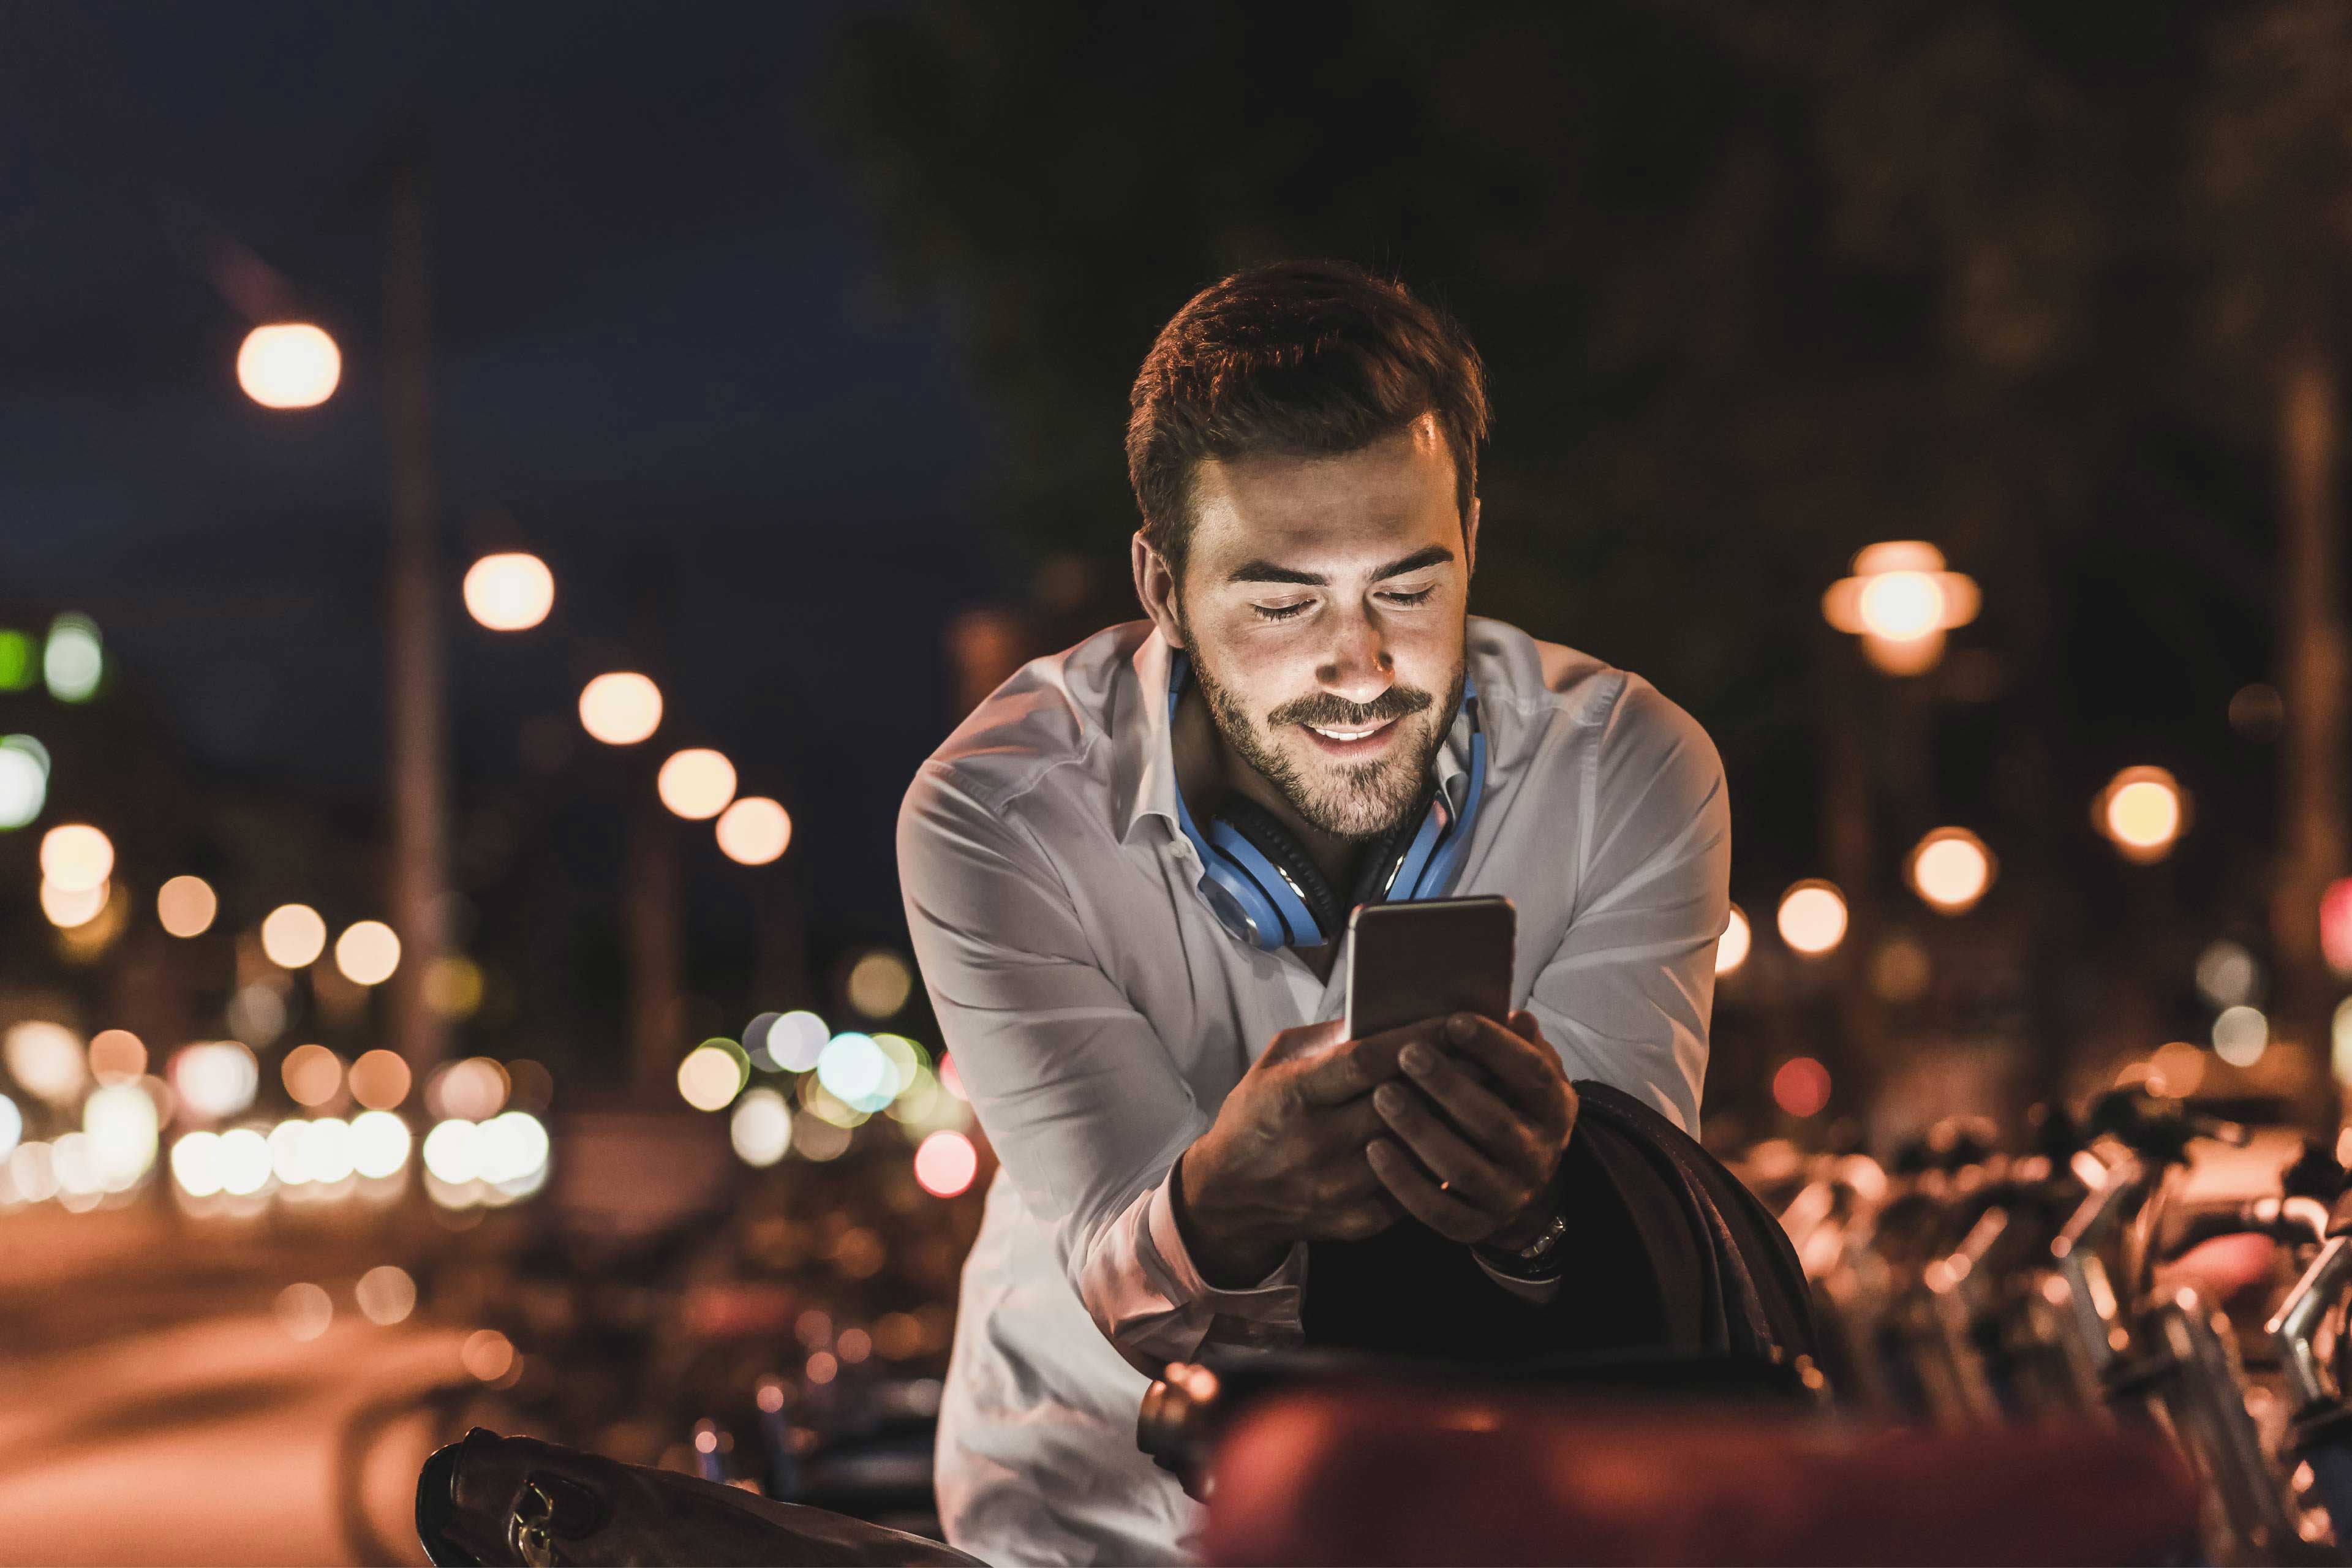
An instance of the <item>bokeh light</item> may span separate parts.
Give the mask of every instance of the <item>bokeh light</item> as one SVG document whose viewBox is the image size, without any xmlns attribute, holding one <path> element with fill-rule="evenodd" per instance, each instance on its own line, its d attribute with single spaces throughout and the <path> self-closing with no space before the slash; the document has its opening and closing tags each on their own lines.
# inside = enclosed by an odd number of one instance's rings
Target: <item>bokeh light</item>
<svg viewBox="0 0 2352 1568">
<path fill-rule="evenodd" d="M 69 613 L 58 616 L 52 624 L 43 649 L 43 679 L 52 697 L 62 703 L 80 703 L 96 695 L 104 673 L 103 647 L 98 626 L 87 616 Z"/>
<path fill-rule="evenodd" d="M 5 1095 L 0 1095 L 0 1160 L 4 1160 L 15 1150 L 21 1139 L 24 1124 L 23 1114 L 15 1100 Z"/>
<path fill-rule="evenodd" d="M 914 974 L 907 961 L 892 951 L 878 949 L 862 955 L 851 968 L 846 984 L 847 997 L 853 1008 L 868 1018 L 881 1020 L 893 1016 L 905 1006 L 912 992 Z"/>
<path fill-rule="evenodd" d="M 260 934 L 263 951 L 271 963 L 289 970 L 303 968 L 317 961 L 326 948 L 327 926 L 318 911 L 305 904 L 289 903 L 273 910 L 261 924 Z"/>
<path fill-rule="evenodd" d="M 500 1187 L 515 1187 L 531 1182 L 545 1172 L 551 1146 L 544 1126 L 535 1116 L 521 1110 L 509 1110 L 478 1125 L 475 1142 L 475 1159 L 477 1178 Z"/>
<path fill-rule="evenodd" d="M 1825 1067 L 1815 1058 L 1801 1056 L 1787 1059 L 1776 1072 L 1771 1085 L 1774 1102 L 1787 1114 L 1802 1120 L 1819 1114 L 1827 1105 L 1831 1092 L 1831 1078 Z"/>
<path fill-rule="evenodd" d="M 584 729 L 597 741 L 615 746 L 637 743 L 651 736 L 658 727 L 663 714 L 663 699 L 654 681 L 640 673 L 624 671 L 598 675 L 585 685 L 579 701 L 579 714 Z"/>
<path fill-rule="evenodd" d="M 267 1047 L 284 1031 L 288 1016 L 284 978 L 266 975 L 236 990 L 226 1010 L 226 1021 L 236 1038 L 257 1049 Z"/>
<path fill-rule="evenodd" d="M 387 1327 L 402 1322 L 411 1315 L 416 1303 L 417 1292 L 414 1279 L 399 1266 L 387 1264 L 372 1268 L 361 1276 L 353 1290 L 357 1306 L 371 1323 Z"/>
<path fill-rule="evenodd" d="M 428 1079 L 425 1104 L 435 1117 L 469 1121 L 487 1121 L 505 1106 L 510 1084 L 503 1066 L 490 1058 L 474 1057 L 443 1066 Z"/>
<path fill-rule="evenodd" d="M 1848 922 L 1847 908 L 1842 894 L 1832 883 L 1817 879 L 1799 882 L 1786 891 L 1778 910 L 1777 927 L 1783 941 L 1791 950 L 1808 956 L 1820 956 L 1833 951 L 1843 939 Z"/>
<path fill-rule="evenodd" d="M 836 1159 L 847 1151 L 855 1138 L 852 1131 L 804 1110 L 795 1113 L 791 1142 L 793 1151 L 803 1159 L 823 1163 Z"/>
<path fill-rule="evenodd" d="M 79 823 L 56 826 L 44 834 L 39 852 L 39 866 L 44 881 L 65 893 L 87 892 L 106 884 L 113 869 L 116 853 L 109 837 L 96 826 Z"/>
<path fill-rule="evenodd" d="M 351 1124 L 350 1149 L 352 1166 L 360 1175 L 377 1180 L 395 1174 L 406 1163 L 413 1148 L 412 1135 L 404 1121 L 387 1110 L 368 1110 L 353 1119 Z"/>
<path fill-rule="evenodd" d="M 363 986 L 373 986 L 389 979 L 398 967 L 402 947 L 395 932 L 383 921 L 368 920 L 353 923 L 337 939 L 334 954 L 336 968 L 348 980 Z"/>
<path fill-rule="evenodd" d="M 159 1120 L 155 1103 L 143 1088 L 134 1082 L 100 1087 L 87 1099 L 83 1108 L 84 1148 L 99 1190 L 112 1193 L 126 1192 L 140 1182 L 155 1163 L 159 1147 Z"/>
<path fill-rule="evenodd" d="M 761 1054 L 778 1069 L 794 1072 L 806 1072 L 815 1068 L 831 1036 L 830 1027 L 820 1016 L 803 1009 L 781 1014 L 769 1026 L 764 1035 Z"/>
<path fill-rule="evenodd" d="M 856 1032 L 845 1032 L 833 1037 L 820 1056 L 815 1074 L 823 1088 L 844 1102 L 861 1110 L 877 1110 L 896 1092 L 895 1078 L 887 1057 L 870 1036 Z"/>
<path fill-rule="evenodd" d="M 2182 1099 L 2197 1093 L 2207 1071 L 2207 1052 L 2190 1041 L 2172 1041 L 2160 1046 L 2149 1058 L 2150 1076 L 2147 1083 L 2152 1093 Z"/>
<path fill-rule="evenodd" d="M 474 1181 L 478 1175 L 478 1128 L 474 1122 L 451 1118 L 436 1122 L 428 1131 L 423 1142 L 422 1156 L 427 1173 L 437 1181 L 453 1186 Z"/>
<path fill-rule="evenodd" d="M 76 931 L 91 923 L 106 908 L 111 897 L 111 885 L 103 882 L 89 889 L 67 889 L 45 879 L 40 886 L 39 901 L 45 917 L 62 931 Z"/>
<path fill-rule="evenodd" d="M 677 1080 L 679 1092 L 688 1104 L 699 1110 L 716 1111 L 728 1106 L 743 1089 L 748 1079 L 748 1061 L 733 1041 L 715 1039 L 705 1042 L 686 1056 L 677 1068 Z"/>
<path fill-rule="evenodd" d="M 485 1383 L 497 1384 L 506 1377 L 516 1364 L 516 1353 L 511 1343 L 505 1335 L 496 1330 L 485 1329 L 472 1333 L 462 1344 L 459 1354 L 460 1363 L 467 1373 Z"/>
<path fill-rule="evenodd" d="M 220 1134 L 215 1147 L 220 1190 L 233 1196 L 250 1196 L 262 1191 L 271 1180 L 272 1163 L 269 1143 L 261 1132 L 252 1127 L 239 1127 Z"/>
<path fill-rule="evenodd" d="M 1996 868 L 1993 858 L 1980 837 L 1964 828 L 1950 826 L 1933 830 L 1915 847 L 1906 863 L 1906 879 L 1916 894 L 1933 908 L 1950 916 L 1964 913 L 1979 902 L 1992 882 Z"/>
<path fill-rule="evenodd" d="M 2333 880 L 2322 894 L 2319 911 L 2319 929 L 2323 954 L 2331 970 L 2340 978 L 2352 978 L 2352 876 Z"/>
<path fill-rule="evenodd" d="M 280 322 L 257 326 L 244 338 L 236 360 L 236 374 L 241 388 L 255 403 L 272 409 L 298 409 L 319 405 L 332 395 L 340 382 L 341 361 L 338 345 L 324 330 L 307 322 Z"/>
<path fill-rule="evenodd" d="M 2186 826 L 2187 796 L 2168 770 L 2150 766 L 2136 766 L 2120 771 L 2094 802 L 2094 819 L 2100 831 L 2129 859 L 2142 864 L 2160 860 L 2168 853 Z"/>
<path fill-rule="evenodd" d="M 664 805 L 678 816 L 690 820 L 705 820 L 718 816 L 734 796 L 737 781 L 735 767 L 722 753 L 709 748 L 689 748 L 672 754 L 660 767 L 656 781 L 657 792 Z"/>
<path fill-rule="evenodd" d="M 0 832 L 20 828 L 37 819 L 46 804 L 48 768 L 45 754 L 28 736 L 10 735 L 0 738 Z"/>
<path fill-rule="evenodd" d="M 792 831 L 791 818 L 778 801 L 764 796 L 748 796 L 736 800 L 720 814 L 716 825 L 716 839 L 722 853 L 740 864 L 755 866 L 770 864 L 782 856 L 789 844 Z"/>
<path fill-rule="evenodd" d="M 172 1146 L 168 1163 L 175 1184 L 191 1197 L 208 1198 L 223 1191 L 219 1135 L 208 1131 L 195 1131 L 181 1136 Z"/>
<path fill-rule="evenodd" d="M 446 953 L 436 956 L 427 969 L 425 986 L 428 1005 L 440 1016 L 450 1018 L 469 1018 L 481 1005 L 486 991 L 486 978 L 480 966 L 464 954 Z"/>
<path fill-rule="evenodd" d="M 218 902 L 213 888 L 201 878 L 191 875 L 180 875 L 168 879 L 158 891 L 156 902 L 159 921 L 168 934 L 183 939 L 199 936 L 210 928 L 217 915 Z"/>
<path fill-rule="evenodd" d="M 133 1083 L 146 1072 L 149 1056 L 145 1045 L 131 1031 L 111 1027 L 92 1037 L 87 1047 L 90 1075 L 101 1085 Z"/>
<path fill-rule="evenodd" d="M 914 1155 L 914 1171 L 918 1182 L 929 1194 L 940 1198 L 954 1197 L 969 1188 L 977 1173 L 978 1154 L 970 1138 L 958 1131 L 941 1131 L 927 1135 Z"/>
<path fill-rule="evenodd" d="M 772 1165 L 783 1158 L 791 1146 L 792 1111 L 783 1096 L 772 1088 L 751 1088 L 738 1102 L 730 1119 L 730 1134 L 734 1151 L 747 1163 L 759 1168 Z"/>
<path fill-rule="evenodd" d="M 386 1111 L 398 1106 L 405 1099 L 412 1085 L 412 1075 L 404 1059 L 391 1050 L 379 1047 L 365 1052 L 353 1063 L 348 1078 L 352 1097 L 362 1107 Z"/>
<path fill-rule="evenodd" d="M 290 1098 L 298 1104 L 313 1109 L 327 1105 L 341 1094 L 344 1079 L 343 1064 L 335 1051 L 316 1043 L 299 1046 L 288 1053 L 280 1067 L 281 1079 Z"/>
<path fill-rule="evenodd" d="M 2263 1014 L 2253 1006 L 2241 1005 L 2224 1009 L 2215 1021 L 2211 1031 L 2215 1056 L 2231 1065 L 2242 1068 L 2252 1067 L 2263 1057 L 2269 1044 L 2269 1022 Z"/>
<path fill-rule="evenodd" d="M 2217 1009 L 2258 1002 L 2262 975 L 2254 954 L 2239 942 L 2224 939 L 2210 943 L 2200 953 L 2194 967 L 2197 989 L 2208 1005 Z"/>
<path fill-rule="evenodd" d="M 302 1282 L 287 1286 L 278 1296 L 273 1309 L 280 1325 L 294 1341 L 307 1342 L 320 1338 L 331 1325 L 333 1311 L 332 1300 L 325 1289 L 315 1283 Z"/>
<path fill-rule="evenodd" d="M 1726 930 L 1718 940 L 1714 971 L 1718 977 L 1737 971 L 1747 960 L 1752 945 L 1752 931 L 1743 910 L 1736 903 L 1730 907 Z"/>
<path fill-rule="evenodd" d="M 528 552 L 491 553 L 478 560 L 467 573 L 463 584 L 463 599 L 471 616 L 488 629 L 517 632 L 538 626 L 551 611 L 556 589 L 551 573 L 542 560 Z"/>
<path fill-rule="evenodd" d="M 50 1020 L 28 1020 L 13 1025 L 0 1039 L 0 1056 L 12 1078 L 24 1090 L 51 1104 L 62 1104 L 75 1099 L 88 1084 L 88 1065 L 82 1040 L 73 1030 Z"/>
<path fill-rule="evenodd" d="M 1911 569 L 1878 573 L 1864 582 L 1857 609 L 1865 631 L 1894 642 L 1916 641 L 1941 629 L 1945 610 L 1944 595 L 1935 576 L 1928 573 Z"/>
<path fill-rule="evenodd" d="M 241 1112 L 252 1104 L 258 1088 L 258 1065 L 251 1049 L 239 1041 L 223 1040 L 191 1044 L 173 1054 L 169 1066 L 169 1079 L 182 1104 L 197 1119 L 216 1121 Z"/>
</svg>

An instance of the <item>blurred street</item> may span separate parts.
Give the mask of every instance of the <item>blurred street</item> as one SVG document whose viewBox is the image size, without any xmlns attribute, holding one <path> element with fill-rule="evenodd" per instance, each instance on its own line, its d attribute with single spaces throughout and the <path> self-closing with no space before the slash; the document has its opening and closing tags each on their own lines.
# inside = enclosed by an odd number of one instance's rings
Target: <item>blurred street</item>
<svg viewBox="0 0 2352 1568">
<path fill-rule="evenodd" d="M 10 1560 L 60 1563 L 343 1563 L 362 1561 L 347 1524 L 350 1494 L 341 1435 L 355 1414 L 465 1376 L 458 1359 L 464 1335 L 446 1327 L 370 1324 L 352 1305 L 352 1283 L 365 1268 L 390 1260 L 381 1240 L 312 1235 L 172 1235 L 144 1209 L 79 1215 L 36 1212 L 14 1215 L 0 1246 L 0 1313 L 15 1352 L 0 1374 L 0 1517 L 7 1518 Z M 427 1448 L 422 1418 L 392 1426 L 373 1451 L 360 1494 L 375 1534 L 405 1562 L 422 1562 L 409 1521 L 415 1469 Z M 321 1283 L 339 1305 L 331 1326 L 307 1342 L 293 1338 L 272 1306 L 288 1284 Z"/>
</svg>

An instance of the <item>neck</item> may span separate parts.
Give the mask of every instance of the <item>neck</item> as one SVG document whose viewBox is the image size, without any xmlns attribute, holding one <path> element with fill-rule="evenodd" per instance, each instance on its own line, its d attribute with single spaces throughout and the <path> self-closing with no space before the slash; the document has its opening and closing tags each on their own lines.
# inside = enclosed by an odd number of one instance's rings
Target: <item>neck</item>
<svg viewBox="0 0 2352 1568">
<path fill-rule="evenodd" d="M 1307 853 L 1331 886 L 1343 889 L 1351 886 L 1363 845 L 1327 833 L 1305 819 L 1272 783 L 1231 751 L 1220 735 L 1197 682 L 1188 682 L 1176 705 L 1171 742 L 1179 783 L 1188 800 L 1207 800 L 1222 790 L 1243 794 L 1272 814 Z"/>
</svg>

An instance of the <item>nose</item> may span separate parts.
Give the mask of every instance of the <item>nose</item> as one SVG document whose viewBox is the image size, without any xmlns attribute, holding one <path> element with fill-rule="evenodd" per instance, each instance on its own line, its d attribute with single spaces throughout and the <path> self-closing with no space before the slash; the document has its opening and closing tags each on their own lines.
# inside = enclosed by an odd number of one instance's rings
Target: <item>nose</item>
<svg viewBox="0 0 2352 1568">
<path fill-rule="evenodd" d="M 1343 617 L 1318 670 L 1318 682 L 1327 690 L 1355 704 L 1367 704 L 1381 696 L 1393 682 L 1393 658 L 1376 622 L 1360 611 Z"/>
</svg>

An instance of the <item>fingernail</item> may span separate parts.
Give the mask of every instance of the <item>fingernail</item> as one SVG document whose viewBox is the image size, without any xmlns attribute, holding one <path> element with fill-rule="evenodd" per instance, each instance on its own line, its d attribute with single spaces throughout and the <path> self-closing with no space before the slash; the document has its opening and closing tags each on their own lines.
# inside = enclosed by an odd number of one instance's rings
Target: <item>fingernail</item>
<svg viewBox="0 0 2352 1568">
<path fill-rule="evenodd" d="M 1472 1015 L 1457 1013 L 1449 1017 L 1446 1027 L 1448 1035 L 1458 1042 L 1467 1042 L 1473 1037 L 1475 1027 L 1475 1020 Z"/>
<path fill-rule="evenodd" d="M 1406 1069 L 1417 1075 L 1426 1073 L 1435 1066 L 1435 1054 L 1423 1044 L 1416 1042 L 1403 1047 L 1400 1059 Z"/>
<path fill-rule="evenodd" d="M 1384 1084 L 1373 1092 L 1376 1108 L 1385 1113 L 1399 1110 L 1403 1103 L 1403 1092 L 1392 1084 Z"/>
</svg>

